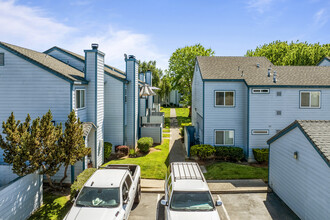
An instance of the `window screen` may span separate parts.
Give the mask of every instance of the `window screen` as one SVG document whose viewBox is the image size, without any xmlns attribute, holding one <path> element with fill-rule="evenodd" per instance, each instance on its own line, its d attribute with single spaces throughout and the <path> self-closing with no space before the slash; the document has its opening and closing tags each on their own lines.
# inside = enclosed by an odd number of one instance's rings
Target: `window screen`
<svg viewBox="0 0 330 220">
<path fill-rule="evenodd" d="M 320 92 L 318 91 L 309 91 L 307 92 L 303 91 L 305 92 L 300 92 L 300 107 L 305 108 L 319 108 L 320 106 Z"/>
<path fill-rule="evenodd" d="M 77 109 L 82 108 L 86 107 L 85 106 L 85 90 L 76 90 L 76 107 Z"/>
<path fill-rule="evenodd" d="M 215 94 L 215 106 L 234 106 L 234 92 L 232 91 L 216 91 Z"/>
</svg>

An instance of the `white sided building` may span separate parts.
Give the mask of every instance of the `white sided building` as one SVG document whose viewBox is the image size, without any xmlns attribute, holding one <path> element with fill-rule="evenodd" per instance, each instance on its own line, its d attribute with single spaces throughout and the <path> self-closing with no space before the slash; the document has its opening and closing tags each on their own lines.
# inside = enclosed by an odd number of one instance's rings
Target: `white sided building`
<svg viewBox="0 0 330 220">
<path fill-rule="evenodd" d="M 330 213 L 330 120 L 310 121 L 297 120 L 268 140 L 269 148 L 269 185 L 273 190 L 297 215 L 301 219 L 312 220 L 329 219 Z"/>
</svg>

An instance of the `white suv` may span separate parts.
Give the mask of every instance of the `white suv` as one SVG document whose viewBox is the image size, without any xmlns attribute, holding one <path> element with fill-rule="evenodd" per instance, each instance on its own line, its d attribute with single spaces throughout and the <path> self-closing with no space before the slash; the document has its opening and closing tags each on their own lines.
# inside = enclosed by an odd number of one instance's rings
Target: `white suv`
<svg viewBox="0 0 330 220">
<path fill-rule="evenodd" d="M 161 204 L 165 206 L 165 218 L 169 220 L 182 220 L 186 219 L 193 220 L 200 220 L 204 219 L 213 220 L 219 220 L 220 218 L 215 205 L 218 206 L 222 205 L 222 201 L 218 200 L 214 203 L 208 185 L 198 164 L 190 162 L 176 162 L 170 164 L 168 175 L 165 181 L 165 199 L 161 201 Z"/>
</svg>

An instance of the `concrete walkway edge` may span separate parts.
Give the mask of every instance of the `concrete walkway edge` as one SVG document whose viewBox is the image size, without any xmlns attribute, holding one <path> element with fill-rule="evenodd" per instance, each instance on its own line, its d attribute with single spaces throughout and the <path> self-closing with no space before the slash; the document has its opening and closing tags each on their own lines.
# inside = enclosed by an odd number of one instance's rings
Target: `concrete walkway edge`
<svg viewBox="0 0 330 220">
<path fill-rule="evenodd" d="M 207 180 L 211 193 L 218 194 L 226 194 L 249 193 L 264 193 L 271 192 L 270 188 L 260 179 L 253 179 L 249 180 Z M 165 181 L 163 180 L 145 179 L 141 179 L 141 191 L 144 193 L 164 193 L 164 187 Z"/>
</svg>

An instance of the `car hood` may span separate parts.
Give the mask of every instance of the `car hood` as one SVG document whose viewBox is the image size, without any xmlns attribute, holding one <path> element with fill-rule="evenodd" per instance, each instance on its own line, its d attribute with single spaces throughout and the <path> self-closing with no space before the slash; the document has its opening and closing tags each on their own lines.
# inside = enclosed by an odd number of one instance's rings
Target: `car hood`
<svg viewBox="0 0 330 220">
<path fill-rule="evenodd" d="M 119 219 L 121 218 L 115 217 L 116 213 L 121 209 L 117 208 L 107 208 L 87 207 L 79 207 L 73 206 L 70 211 L 64 219 L 65 220 L 88 220 L 92 219 L 105 220 Z"/>
<path fill-rule="evenodd" d="M 200 220 L 204 219 L 211 220 L 220 220 L 220 218 L 216 210 L 212 211 L 202 211 L 204 212 L 192 211 L 188 212 L 182 211 L 171 211 L 170 214 L 169 219 L 172 220 Z"/>
</svg>

